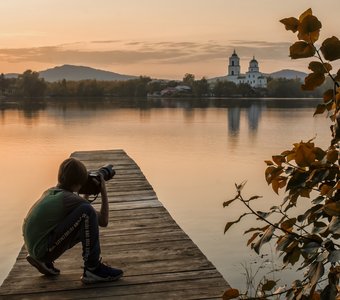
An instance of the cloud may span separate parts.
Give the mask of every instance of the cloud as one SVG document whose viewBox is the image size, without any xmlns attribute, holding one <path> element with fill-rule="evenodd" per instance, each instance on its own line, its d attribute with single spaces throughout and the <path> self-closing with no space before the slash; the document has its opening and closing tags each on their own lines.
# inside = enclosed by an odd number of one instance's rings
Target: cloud
<svg viewBox="0 0 340 300">
<path fill-rule="evenodd" d="M 199 42 L 191 42 L 183 41 L 179 42 L 167 41 L 156 42 L 142 41 L 99 40 L 88 42 L 77 42 L 63 45 L 23 48 L 0 49 L 0 60 L 12 63 L 18 63 L 31 62 L 61 64 L 68 63 L 98 65 L 136 64 L 140 63 L 159 64 L 185 64 L 199 62 L 206 62 L 220 60 L 226 60 L 235 49 L 242 59 L 248 58 L 254 55 L 261 60 L 269 60 L 287 58 L 289 43 L 276 43 L 264 41 L 236 40 L 228 42 L 228 44 L 215 41 Z M 104 48 L 100 47 L 104 44 Z"/>
</svg>

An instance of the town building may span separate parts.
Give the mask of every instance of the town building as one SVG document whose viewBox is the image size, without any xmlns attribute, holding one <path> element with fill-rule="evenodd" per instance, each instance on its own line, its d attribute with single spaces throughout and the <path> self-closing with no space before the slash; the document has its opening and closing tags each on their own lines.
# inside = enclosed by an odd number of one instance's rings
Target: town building
<svg viewBox="0 0 340 300">
<path fill-rule="evenodd" d="M 267 79 L 259 70 L 259 66 L 258 61 L 254 58 L 249 62 L 249 66 L 248 70 L 245 74 L 241 74 L 240 59 L 234 50 L 233 54 L 229 57 L 228 74 L 225 78 L 229 81 L 233 82 L 236 84 L 245 83 L 249 84 L 252 88 L 267 88 Z"/>
</svg>

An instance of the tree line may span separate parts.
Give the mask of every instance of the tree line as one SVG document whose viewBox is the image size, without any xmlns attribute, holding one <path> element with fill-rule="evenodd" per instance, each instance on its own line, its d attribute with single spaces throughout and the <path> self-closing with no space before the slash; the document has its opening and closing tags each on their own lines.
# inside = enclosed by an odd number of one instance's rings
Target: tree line
<svg viewBox="0 0 340 300">
<path fill-rule="evenodd" d="M 300 89 L 301 81 L 298 79 L 272 78 L 268 78 L 267 88 L 253 88 L 247 83 L 236 84 L 232 82 L 223 80 L 209 81 L 204 77 L 196 81 L 194 74 L 186 73 L 181 81 L 169 80 L 171 81 L 159 80 L 153 80 L 149 77 L 145 76 L 125 81 L 113 81 L 83 80 L 78 81 L 62 80 L 54 82 L 48 82 L 39 77 L 39 72 L 28 70 L 16 78 L 6 78 L 4 74 L 0 74 L 0 95 L 4 96 L 27 97 L 101 97 L 105 96 L 118 97 L 145 97 L 149 95 L 158 96 L 162 96 L 162 91 L 172 88 L 170 96 L 175 97 L 275 97 L 290 98 L 321 97 L 324 86 L 312 91 L 305 91 Z M 184 90 L 174 88 L 183 86 L 188 87 Z M 331 83 L 327 82 L 323 85 L 328 85 Z"/>
</svg>

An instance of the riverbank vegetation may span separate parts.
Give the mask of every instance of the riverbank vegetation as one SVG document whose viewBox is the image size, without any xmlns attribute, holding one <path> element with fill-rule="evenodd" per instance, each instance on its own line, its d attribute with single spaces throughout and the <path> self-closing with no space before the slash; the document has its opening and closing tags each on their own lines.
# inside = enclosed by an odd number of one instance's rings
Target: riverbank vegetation
<svg viewBox="0 0 340 300">
<path fill-rule="evenodd" d="M 326 150 L 316 146 L 313 136 L 308 142 L 301 141 L 294 143 L 292 148 L 285 150 L 266 161 L 265 179 L 277 195 L 281 189 L 285 189 L 285 196 L 281 202 L 265 210 L 259 210 L 255 208 L 256 201 L 260 196 L 243 197 L 242 193 L 245 183 L 236 184 L 237 195 L 231 200 L 224 202 L 224 207 L 228 207 L 235 201 L 241 202 L 244 206 L 246 211 L 233 221 L 229 221 L 225 227 L 225 233 L 235 224 L 240 222 L 245 216 L 254 216 L 258 223 L 244 232 L 250 235 L 247 245 L 259 255 L 263 249 L 263 244 L 273 242 L 282 260 L 283 269 L 300 264 L 298 270 L 303 271 L 302 275 L 291 283 L 290 287 L 283 286 L 276 280 L 264 278 L 260 281 L 254 294 L 249 295 L 249 290 L 243 293 L 236 289 L 228 289 L 223 296 L 224 300 L 241 297 L 245 299 L 280 299 L 281 295 L 289 299 L 311 299 L 332 300 L 339 299 L 340 295 L 340 246 L 339 242 L 340 232 L 340 172 L 339 168 L 340 154 L 340 69 L 333 75 L 331 62 L 340 59 L 340 40 L 334 36 L 324 40 L 319 49 L 315 44 L 318 40 L 321 27 L 321 22 L 312 14 L 312 10 L 308 9 L 298 19 L 293 17 L 281 20 L 287 29 L 297 34 L 298 40 L 290 48 L 290 55 L 292 59 L 306 58 L 313 58 L 308 67 L 311 72 L 305 79 L 302 89 L 306 91 L 314 90 L 322 85 L 327 77 L 333 83 L 332 88 L 325 90 L 323 94 L 323 102 L 317 106 L 314 115 L 326 113 L 332 122 L 330 133 L 329 145 Z"/>
<path fill-rule="evenodd" d="M 184 75 L 183 80 L 159 80 L 144 76 L 134 79 L 123 81 L 104 81 L 92 80 L 70 81 L 64 79 L 56 82 L 48 82 L 39 77 L 39 72 L 28 70 L 16 78 L 6 78 L 3 73 L 0 76 L 0 96 L 33 98 L 38 97 L 115 97 L 188 97 L 196 98 L 205 97 L 266 97 L 289 98 L 317 98 L 322 97 L 322 90 L 331 85 L 330 81 L 326 81 L 323 85 L 312 91 L 300 90 L 301 83 L 300 79 L 272 78 L 268 77 L 268 84 L 267 88 L 253 88 L 248 84 L 243 83 L 236 85 L 235 83 L 223 80 L 218 80 L 210 81 L 205 78 L 195 79 L 195 75 L 188 73 Z"/>
</svg>

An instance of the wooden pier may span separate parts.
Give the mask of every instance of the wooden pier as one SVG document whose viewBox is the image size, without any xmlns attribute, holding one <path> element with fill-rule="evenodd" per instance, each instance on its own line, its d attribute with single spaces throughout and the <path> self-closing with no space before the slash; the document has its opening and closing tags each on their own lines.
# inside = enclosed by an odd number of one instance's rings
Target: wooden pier
<svg viewBox="0 0 340 300">
<path fill-rule="evenodd" d="M 88 169 L 96 169 L 108 163 L 113 163 L 117 174 L 113 179 L 107 182 L 107 190 L 110 203 L 110 219 L 108 228 L 101 228 L 100 237 L 103 260 L 109 264 L 124 270 L 124 277 L 116 282 L 85 285 L 81 283 L 82 266 L 81 249 L 80 244 L 68 251 L 56 262 L 56 267 L 61 268 L 61 274 L 56 277 L 49 277 L 41 275 L 37 270 L 28 264 L 25 258 L 27 253 L 23 246 L 20 252 L 15 264 L 0 289 L 0 299 L 134 299 L 221 299 L 222 294 L 229 286 L 221 275 L 191 240 L 176 223 L 158 199 L 153 189 L 135 162 L 123 150 L 111 150 L 107 151 L 88 151 L 76 152 L 71 155 L 84 162 Z"/>
</svg>

